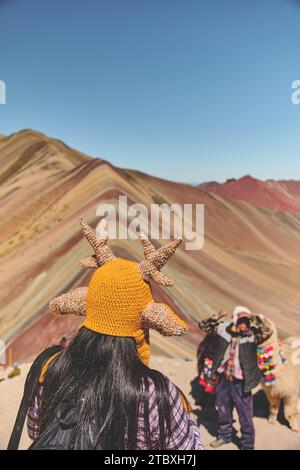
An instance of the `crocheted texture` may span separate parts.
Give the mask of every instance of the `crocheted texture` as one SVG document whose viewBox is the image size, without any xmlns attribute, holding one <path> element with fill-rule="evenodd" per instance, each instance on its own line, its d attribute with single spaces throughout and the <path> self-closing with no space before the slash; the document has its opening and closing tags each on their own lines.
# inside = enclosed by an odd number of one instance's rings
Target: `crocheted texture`
<svg viewBox="0 0 300 470">
<path fill-rule="evenodd" d="M 142 325 L 146 328 L 154 328 L 160 333 L 164 336 L 180 336 L 185 333 L 187 328 L 187 324 L 176 315 L 172 311 L 167 305 L 158 303 L 151 301 L 146 308 L 142 313 L 141 317 L 142 321 Z"/>
<path fill-rule="evenodd" d="M 148 363 L 150 353 L 149 342 L 149 328 L 153 328 L 165 336 L 184 334 L 187 328 L 186 323 L 173 313 L 171 308 L 163 304 L 158 304 L 153 299 L 150 286 L 148 282 L 151 278 L 163 285 L 174 285 L 173 281 L 159 271 L 174 253 L 181 240 L 174 241 L 156 249 L 152 243 L 142 234 L 140 236 L 144 249 L 146 259 L 139 264 L 128 260 L 116 258 L 111 249 L 107 246 L 108 230 L 106 219 L 102 219 L 95 231 L 81 219 L 81 226 L 85 236 L 93 248 L 95 253 L 81 261 L 81 267 L 91 269 L 96 269 L 88 287 L 74 289 L 52 300 L 50 304 L 50 310 L 58 314 L 67 314 L 86 315 L 84 322 L 80 325 L 98 333 L 116 336 L 135 338 L 138 353 L 142 361 Z"/>
<path fill-rule="evenodd" d="M 86 312 L 86 299 L 88 287 L 79 287 L 79 288 L 73 289 L 66 293 L 59 296 L 51 301 L 49 305 L 50 311 L 57 314 L 64 315 L 68 314 L 81 315 L 85 316 Z"/>
<path fill-rule="evenodd" d="M 80 267 L 84 269 L 96 269 L 99 267 L 98 264 L 97 260 L 95 255 L 91 255 L 93 256 L 90 256 L 81 260 L 80 263 Z"/>
<path fill-rule="evenodd" d="M 94 274 L 89 285 L 86 303 L 86 318 L 82 325 L 91 330 L 99 333 L 116 336 L 134 337 L 136 341 L 139 354 L 142 359 L 147 361 L 149 354 L 149 342 L 147 336 L 141 325 L 141 313 L 153 298 L 149 284 L 144 282 L 137 268 L 137 264 L 127 260 L 116 258 L 98 269 Z"/>
<path fill-rule="evenodd" d="M 95 254 L 81 261 L 80 264 L 82 268 L 90 269 L 99 267 L 108 262 L 114 259 L 115 257 L 111 249 L 107 246 L 108 232 L 108 225 L 106 219 L 102 219 L 98 225 L 96 231 L 95 231 L 87 224 L 81 218 L 80 220 L 81 227 L 85 236 L 94 250 Z"/>
<path fill-rule="evenodd" d="M 181 239 L 175 240 L 156 249 L 154 245 L 147 238 L 144 233 L 140 233 L 140 239 L 143 245 L 145 257 L 146 259 L 139 264 L 139 269 L 142 276 L 145 281 L 148 281 L 152 278 L 156 282 L 162 285 L 169 286 L 174 286 L 174 281 L 168 278 L 165 274 L 160 272 L 160 270 L 167 262 L 170 257 L 174 254 L 176 249 L 182 241 Z"/>
</svg>

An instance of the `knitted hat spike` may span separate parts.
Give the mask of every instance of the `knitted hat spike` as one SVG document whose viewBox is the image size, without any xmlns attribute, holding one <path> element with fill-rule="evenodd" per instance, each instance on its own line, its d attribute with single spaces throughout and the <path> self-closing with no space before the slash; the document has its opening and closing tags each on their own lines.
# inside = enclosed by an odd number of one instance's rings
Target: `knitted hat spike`
<svg viewBox="0 0 300 470">
<path fill-rule="evenodd" d="M 49 307 L 51 312 L 61 315 L 72 314 L 80 316 L 86 316 L 86 305 L 87 287 L 78 287 L 80 288 L 73 289 L 68 292 L 57 297 L 50 302 Z"/>
<path fill-rule="evenodd" d="M 140 239 L 144 248 L 145 259 L 137 266 L 140 272 L 144 281 L 148 282 L 151 278 L 159 284 L 166 286 L 174 286 L 174 281 L 161 272 L 160 270 L 167 262 L 170 257 L 174 254 L 176 249 L 181 243 L 183 239 L 178 239 L 163 246 L 157 249 L 155 247 L 149 240 L 142 231 L 139 236 Z M 143 311 L 141 316 L 143 327 L 147 329 L 151 328 L 157 331 L 164 336 L 181 336 L 186 332 L 187 326 L 167 305 L 153 301 L 151 301 Z"/>
<path fill-rule="evenodd" d="M 164 336 L 179 336 L 183 335 L 186 331 L 187 327 L 185 323 L 166 305 L 152 301 L 147 306 L 145 310 L 141 313 L 142 324 L 145 329 L 149 329 L 151 328 L 157 331 Z"/>
<path fill-rule="evenodd" d="M 176 249 L 181 243 L 183 239 L 178 239 L 160 247 L 161 248 L 156 249 L 152 243 L 147 238 L 144 233 L 140 233 L 140 239 L 144 248 L 145 259 L 139 265 L 139 270 L 144 280 L 148 281 L 152 278 L 156 282 L 162 285 L 167 286 L 174 286 L 174 281 L 169 278 L 164 274 L 159 271 L 167 262 L 170 257 L 174 254 Z"/>
<path fill-rule="evenodd" d="M 110 248 L 107 244 L 108 234 L 108 225 L 106 219 L 104 218 L 100 221 L 95 232 L 88 224 L 86 224 L 81 217 L 80 223 L 82 230 L 85 236 L 94 250 L 95 254 L 85 259 L 81 260 L 80 265 L 82 268 L 89 269 L 95 269 L 112 260 L 115 259 L 115 256 Z"/>
</svg>

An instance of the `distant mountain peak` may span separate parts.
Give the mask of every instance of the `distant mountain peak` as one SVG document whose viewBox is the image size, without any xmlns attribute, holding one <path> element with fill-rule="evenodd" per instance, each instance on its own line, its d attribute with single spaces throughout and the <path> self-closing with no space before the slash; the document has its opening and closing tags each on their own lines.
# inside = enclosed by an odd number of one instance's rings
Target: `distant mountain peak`
<svg viewBox="0 0 300 470">
<path fill-rule="evenodd" d="M 223 183 L 219 183 L 214 181 L 201 184 L 198 187 L 204 191 L 213 193 L 229 199 L 246 202 L 254 205 L 260 207 L 268 208 L 276 212 L 281 211 L 285 212 L 300 213 L 300 181 L 290 180 L 282 180 L 278 181 L 270 179 L 265 181 L 255 178 L 249 174 L 237 179 L 229 179 Z"/>
<path fill-rule="evenodd" d="M 242 182 L 248 181 L 252 181 L 250 182 L 254 181 L 257 182 L 255 181 L 259 181 L 258 179 L 253 177 L 249 174 L 248 174 L 246 175 L 245 175 L 238 180 L 234 180 L 237 181 L 244 181 Z"/>
</svg>

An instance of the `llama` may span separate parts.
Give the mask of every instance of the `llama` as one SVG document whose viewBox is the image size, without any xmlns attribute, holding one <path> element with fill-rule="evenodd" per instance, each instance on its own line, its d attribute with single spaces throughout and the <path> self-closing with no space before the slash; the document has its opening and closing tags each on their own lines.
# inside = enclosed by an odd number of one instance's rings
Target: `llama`
<svg viewBox="0 0 300 470">
<path fill-rule="evenodd" d="M 267 385 L 264 380 L 261 381 L 262 387 L 267 397 L 269 404 L 269 416 L 268 420 L 270 424 L 276 424 L 281 400 L 284 402 L 284 414 L 292 430 L 298 432 L 297 414 L 300 414 L 300 361 L 295 360 L 295 352 L 288 340 L 283 343 L 281 347 L 279 344 L 278 333 L 274 322 L 264 317 L 263 321 L 269 324 L 273 332 L 271 336 L 259 346 L 263 349 L 269 346 L 273 346 L 273 360 L 275 367 L 274 371 L 277 379 L 272 383 Z M 282 362 L 283 357 L 286 362 Z"/>
</svg>

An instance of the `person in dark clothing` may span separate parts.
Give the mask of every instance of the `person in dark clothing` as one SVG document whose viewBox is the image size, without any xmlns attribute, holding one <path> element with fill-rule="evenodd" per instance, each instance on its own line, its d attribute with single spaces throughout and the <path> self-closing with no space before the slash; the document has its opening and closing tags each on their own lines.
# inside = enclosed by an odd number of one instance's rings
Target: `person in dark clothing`
<svg viewBox="0 0 300 470">
<path fill-rule="evenodd" d="M 266 340 L 272 332 L 259 317 L 254 317 L 248 308 L 239 306 L 234 309 L 231 322 L 217 322 L 215 331 L 210 333 L 215 335 L 214 340 L 214 347 L 209 356 L 211 362 L 210 375 L 219 378 L 216 388 L 216 404 L 218 415 L 218 437 L 210 444 L 212 448 L 217 448 L 231 441 L 233 432 L 232 421 L 233 408 L 236 408 L 239 418 L 241 430 L 240 450 L 254 450 L 255 435 L 253 421 L 253 400 L 251 390 L 258 385 L 261 377 L 261 372 L 258 366 L 257 357 L 257 345 Z"/>
</svg>

